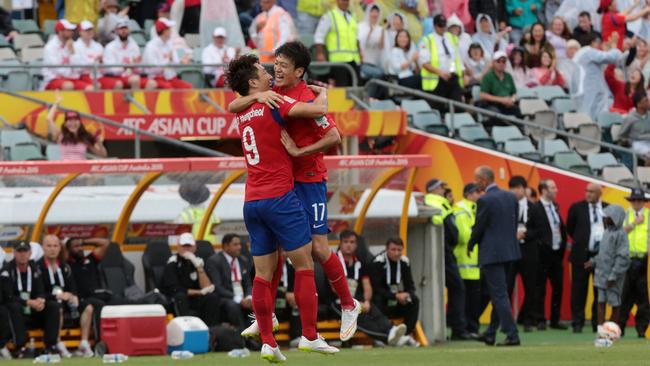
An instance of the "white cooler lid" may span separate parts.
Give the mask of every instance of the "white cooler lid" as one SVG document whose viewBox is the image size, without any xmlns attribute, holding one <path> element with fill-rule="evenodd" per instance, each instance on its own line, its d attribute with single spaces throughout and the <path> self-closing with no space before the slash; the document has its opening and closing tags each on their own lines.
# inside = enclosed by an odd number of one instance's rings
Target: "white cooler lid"
<svg viewBox="0 0 650 366">
<path fill-rule="evenodd" d="M 153 317 L 166 317 L 166 311 L 162 305 L 120 305 L 118 306 L 103 306 L 101 314 L 101 318 L 130 318 Z"/>
</svg>

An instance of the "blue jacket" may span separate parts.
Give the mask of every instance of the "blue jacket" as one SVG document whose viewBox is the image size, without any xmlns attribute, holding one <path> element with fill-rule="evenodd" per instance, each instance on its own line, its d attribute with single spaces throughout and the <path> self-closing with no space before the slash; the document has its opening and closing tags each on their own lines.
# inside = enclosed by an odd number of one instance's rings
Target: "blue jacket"
<svg viewBox="0 0 650 366">
<path fill-rule="evenodd" d="M 479 266 L 515 261 L 521 258 L 520 248 L 516 236 L 518 225 L 517 221 L 518 215 L 518 202 L 515 196 L 511 192 L 500 190 L 496 185 L 492 185 L 487 188 L 485 195 L 477 201 L 477 214 L 469 244 L 469 252 L 473 249 L 474 245 L 479 245 Z"/>
</svg>

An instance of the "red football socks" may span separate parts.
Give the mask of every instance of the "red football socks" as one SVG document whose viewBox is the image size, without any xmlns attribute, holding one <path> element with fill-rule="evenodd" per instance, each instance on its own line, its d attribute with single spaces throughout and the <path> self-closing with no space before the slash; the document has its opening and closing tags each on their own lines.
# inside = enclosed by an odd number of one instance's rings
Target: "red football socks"
<svg viewBox="0 0 650 366">
<path fill-rule="evenodd" d="M 282 256 L 278 254 L 278 261 L 275 272 L 272 279 L 271 284 L 271 298 L 273 303 L 272 306 L 272 312 L 275 312 L 275 304 L 277 296 L 277 292 L 283 273 L 284 260 Z"/>
<path fill-rule="evenodd" d="M 311 341 L 315 340 L 317 337 L 317 328 L 316 330 L 318 307 L 318 300 L 317 296 L 313 270 L 301 270 L 295 272 L 295 296 L 300 316 L 302 327 L 302 335 Z"/>
<path fill-rule="evenodd" d="M 327 277 L 339 298 L 341 302 L 342 309 L 347 310 L 352 310 L 355 305 L 347 283 L 347 279 L 344 273 L 342 265 L 336 254 L 332 252 L 328 260 L 321 264 Z"/>
<path fill-rule="evenodd" d="M 271 283 L 259 277 L 256 277 L 253 282 L 252 296 L 253 302 L 253 307 L 260 332 L 260 337 L 263 343 L 271 346 L 272 347 L 278 347 L 272 332 L 272 316 L 275 302 L 272 297 Z"/>
</svg>

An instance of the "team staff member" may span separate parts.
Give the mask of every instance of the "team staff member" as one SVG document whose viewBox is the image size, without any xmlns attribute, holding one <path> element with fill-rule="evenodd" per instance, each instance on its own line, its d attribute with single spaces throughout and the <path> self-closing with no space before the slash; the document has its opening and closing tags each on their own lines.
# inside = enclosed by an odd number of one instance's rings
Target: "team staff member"
<svg viewBox="0 0 650 366">
<path fill-rule="evenodd" d="M 276 5 L 276 0 L 261 0 L 260 5 L 261 11 L 253 21 L 249 29 L 249 33 L 251 38 L 256 45 L 260 53 L 260 61 L 270 63 L 275 61 L 275 51 L 282 45 L 288 42 L 293 41 L 296 37 L 294 24 L 290 14 L 280 6 Z"/>
<path fill-rule="evenodd" d="M 92 84 L 81 80 L 76 76 L 73 68 L 66 67 L 58 68 L 48 66 L 63 65 L 70 65 L 75 54 L 74 40 L 72 38 L 76 26 L 65 19 L 60 19 L 55 26 L 56 35 L 49 40 L 43 49 L 44 57 L 44 65 L 48 65 L 43 70 L 44 84 L 46 90 L 93 90 Z"/>
<path fill-rule="evenodd" d="M 87 20 L 83 20 L 79 26 L 79 32 L 80 36 L 74 44 L 75 53 L 72 59 L 72 64 L 77 65 L 96 65 L 101 63 L 103 55 L 104 49 L 101 44 L 100 44 L 94 40 L 95 33 L 93 23 Z M 80 68 L 77 72 L 79 79 L 92 85 L 93 81 L 90 68 Z M 124 86 L 120 84 L 120 89 Z"/>
<path fill-rule="evenodd" d="M 158 65 L 162 67 L 150 68 L 145 71 L 150 78 L 154 79 L 159 89 L 192 89 L 192 84 L 183 80 L 179 79 L 175 70 L 171 68 L 163 67 L 170 64 L 176 65 L 189 63 L 190 58 L 186 57 L 180 60 L 171 42 L 172 28 L 176 23 L 165 18 L 159 18 L 154 24 L 158 37 L 153 39 L 148 42 L 144 51 L 143 61 L 145 64 Z"/>
<path fill-rule="evenodd" d="M 139 46 L 130 36 L 129 24 L 128 19 L 123 19 L 118 22 L 115 30 L 117 37 L 105 46 L 103 58 L 103 62 L 108 65 L 125 65 L 113 67 L 108 69 L 104 69 L 104 75 L 99 79 L 102 89 L 115 89 L 121 84 L 123 88 L 140 89 L 140 88 L 153 89 L 157 86 L 154 80 L 149 80 L 141 75 L 139 70 L 135 65 L 140 64 L 142 60 Z"/>
<path fill-rule="evenodd" d="M 12 327 L 14 334 L 14 343 L 16 351 L 16 358 L 23 358 L 27 356 L 28 351 L 25 347 L 26 343 L 28 326 L 37 326 L 43 328 L 45 349 L 47 353 L 59 353 L 56 347 L 60 322 L 60 304 L 56 301 L 47 299 L 43 282 L 42 274 L 36 263 L 29 259 L 32 253 L 29 241 L 19 241 L 14 246 L 14 259 L 5 266 L 0 274 L 3 279 L 12 283 L 12 291 L 6 305 L 10 313 Z"/>
<path fill-rule="evenodd" d="M 179 238 L 177 253 L 170 257 L 164 271 L 163 277 L 162 292 L 166 295 L 174 299 L 179 316 L 188 316 L 193 311 L 197 312 L 199 317 L 209 326 L 217 325 L 219 318 L 220 299 L 215 291 L 215 287 L 204 267 L 204 261 L 195 255 L 196 251 L 196 243 L 192 233 L 182 233 Z"/>
<path fill-rule="evenodd" d="M 7 305 L 12 296 L 12 285 L 8 275 L 4 275 L 4 271 L 0 267 L 0 359 L 10 360 L 12 357 L 11 353 L 6 346 L 7 343 L 11 338 L 10 314 L 8 310 Z M 4 258 L 4 250 L 0 248 L 0 265 L 5 265 Z"/>
<path fill-rule="evenodd" d="M 321 264 L 327 277 L 339 298 L 343 308 L 340 335 L 341 340 L 348 341 L 356 332 L 356 321 L 361 305 L 353 299 L 348 288 L 340 261 L 330 248 L 327 236 L 329 229 L 327 222 L 327 169 L 324 163 L 324 151 L 340 143 L 340 136 L 332 117 L 324 116 L 317 119 L 290 119 L 286 126 L 286 133 L 282 132 L 282 141 L 287 151 L 292 157 L 294 183 L 294 191 L 301 202 L 309 221 L 313 246 L 313 255 Z M 281 98 L 276 92 L 298 101 L 309 103 L 316 98 L 302 78 L 311 61 L 309 50 L 300 42 L 290 42 L 278 48 L 274 70 L 276 83 L 274 92 L 237 99 L 229 107 L 232 112 L 237 112 L 255 102 L 257 98 L 273 98 L 277 100 Z M 280 275 L 276 271 L 273 284 L 275 288 Z"/>
<path fill-rule="evenodd" d="M 626 276 L 622 294 L 621 317 L 620 321 L 621 329 L 623 330 L 629 316 L 629 313 L 633 305 L 637 304 L 637 311 L 635 315 L 635 321 L 637 333 L 640 338 L 644 337 L 650 321 L 650 308 L 648 304 L 647 273 L 647 267 L 648 245 L 650 225 L 649 224 L 650 210 L 644 206 L 649 201 L 642 189 L 634 189 L 629 197 L 625 198 L 631 202 L 631 207 L 628 211 L 624 226 L 625 231 L 628 233 L 629 251 L 631 261 Z"/>
</svg>

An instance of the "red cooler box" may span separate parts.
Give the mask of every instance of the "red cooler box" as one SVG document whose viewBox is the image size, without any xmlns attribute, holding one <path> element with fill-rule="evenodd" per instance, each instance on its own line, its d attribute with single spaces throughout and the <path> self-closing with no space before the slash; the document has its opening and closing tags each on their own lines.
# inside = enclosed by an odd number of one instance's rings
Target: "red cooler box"
<svg viewBox="0 0 650 366">
<path fill-rule="evenodd" d="M 144 355 L 163 355 L 167 353 L 166 330 L 166 312 L 162 305 L 126 305 L 122 306 L 104 306 L 101 313 L 101 338 L 106 343 L 109 353 L 120 353 L 131 356 Z"/>
</svg>

